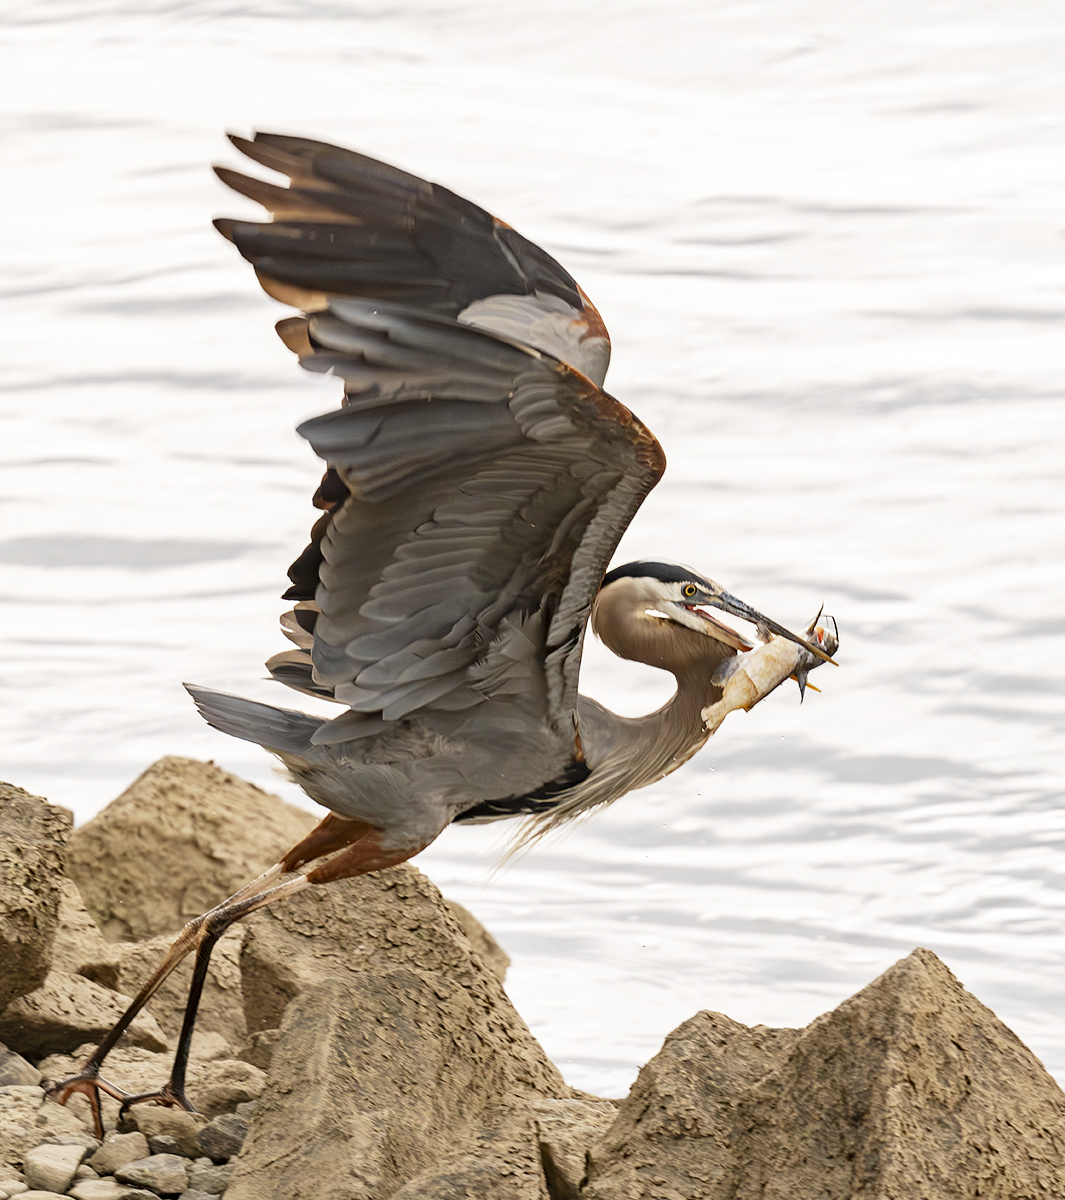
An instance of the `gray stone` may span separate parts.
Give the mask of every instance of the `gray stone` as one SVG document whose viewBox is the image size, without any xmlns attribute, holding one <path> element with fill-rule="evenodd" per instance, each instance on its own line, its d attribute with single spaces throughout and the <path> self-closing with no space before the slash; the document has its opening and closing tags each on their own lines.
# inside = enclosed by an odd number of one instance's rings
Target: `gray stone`
<svg viewBox="0 0 1065 1200">
<path fill-rule="evenodd" d="M 128 1118 L 149 1141 L 159 1136 L 168 1136 L 173 1138 L 178 1148 L 177 1153 L 186 1158 L 191 1158 L 200 1153 L 198 1139 L 200 1131 L 207 1125 L 207 1119 L 204 1115 L 183 1110 L 145 1104 L 136 1106 L 128 1112 Z"/>
<path fill-rule="evenodd" d="M 64 1193 L 69 1188 L 85 1153 L 84 1147 L 73 1145 L 41 1145 L 28 1150 L 22 1166 L 29 1188 Z"/>
<path fill-rule="evenodd" d="M 8 1168 L 20 1167 L 27 1152 L 50 1135 L 83 1134 L 89 1131 L 70 1110 L 51 1102 L 46 1103 L 42 1088 L 34 1086 L 9 1086 L 0 1088 L 0 1174 L 8 1174 Z"/>
<path fill-rule="evenodd" d="M 79 1181 L 69 1190 L 68 1195 L 75 1200 L 124 1200 L 129 1195 L 130 1189 L 127 1185 L 120 1184 L 112 1178 Z"/>
<path fill-rule="evenodd" d="M 216 1161 L 227 1160 L 239 1154 L 247 1135 L 248 1121 L 234 1113 L 219 1115 L 200 1131 L 198 1145 L 201 1153 Z"/>
<path fill-rule="evenodd" d="M 83 1158 L 88 1157 L 101 1147 L 102 1141 L 86 1131 L 85 1133 L 78 1133 L 51 1135 L 42 1139 L 42 1144 L 47 1144 L 67 1146 L 81 1146 L 85 1152 Z"/>
<path fill-rule="evenodd" d="M 188 1162 L 178 1155 L 155 1155 L 129 1163 L 115 1172 L 115 1180 L 144 1188 L 164 1196 L 177 1195 L 186 1190 L 188 1185 Z"/>
<path fill-rule="evenodd" d="M 150 1152 L 148 1141 L 142 1132 L 120 1133 L 112 1131 L 106 1134 L 103 1143 L 87 1162 L 101 1176 L 113 1175 L 116 1170 L 130 1162 L 147 1158 Z"/>
<path fill-rule="evenodd" d="M 17 1053 L 0 1044 L 0 1087 L 9 1086 L 30 1086 L 38 1084 L 42 1077 L 41 1072 Z"/>
<path fill-rule="evenodd" d="M 130 1003 L 130 997 L 112 991 L 82 976 L 51 970 L 37 989 L 12 1001 L 0 1015 L 0 1037 L 27 1054 L 41 1056 L 72 1051 L 83 1043 L 101 1041 Z M 154 1050 L 166 1050 L 168 1041 L 153 1018 L 143 1012 L 131 1025 L 127 1035 L 131 1044 Z"/>
<path fill-rule="evenodd" d="M 159 1134 L 152 1136 L 149 1140 L 149 1148 L 152 1154 L 179 1154 L 185 1157 L 189 1157 L 183 1154 L 178 1142 L 171 1134 Z"/>
<path fill-rule="evenodd" d="M 205 1166 L 201 1165 L 195 1165 L 189 1168 L 189 1189 L 213 1195 L 219 1195 L 224 1192 L 232 1178 L 235 1168 L 231 1163 Z"/>
<path fill-rule="evenodd" d="M 72 814 L 10 784 L 0 782 L 0 961 L 4 963 L 0 978 L 0 1010 L 40 986 L 48 972 L 58 917 L 66 845 L 72 826 Z M 26 1049 L 16 1041 L 5 1038 L 17 1050 Z"/>
<path fill-rule="evenodd" d="M 97 1180 L 85 1180 L 75 1184 L 68 1192 L 68 1196 L 73 1197 L 73 1200 L 158 1200 L 157 1193 L 130 1185 L 121 1183 L 111 1177 Z"/>
</svg>

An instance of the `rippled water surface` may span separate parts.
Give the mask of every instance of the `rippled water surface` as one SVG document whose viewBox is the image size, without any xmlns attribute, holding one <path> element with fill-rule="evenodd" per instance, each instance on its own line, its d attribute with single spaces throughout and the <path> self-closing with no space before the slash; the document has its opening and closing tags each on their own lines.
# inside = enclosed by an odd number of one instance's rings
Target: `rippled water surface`
<svg viewBox="0 0 1065 1200">
<path fill-rule="evenodd" d="M 220 133 L 254 127 L 319 135 L 388 159 L 475 198 L 557 254 L 596 301 L 615 338 L 610 385 L 660 436 L 671 468 L 628 532 L 621 554 L 687 560 L 782 622 L 802 624 L 824 603 L 841 624 L 841 666 L 818 671 L 819 696 L 782 689 L 750 714 L 735 714 L 692 764 L 493 876 L 500 827 L 449 831 L 418 862 L 486 921 L 514 957 L 509 992 L 572 1084 L 616 1096 L 677 1022 L 706 1007 L 748 1023 L 804 1025 L 919 944 L 931 948 L 1065 1080 L 1063 718 L 1065 607 L 1063 254 L 1065 27 L 1058 4 L 907 0 L 850 6 L 775 0 L 641 4 L 485 3 L 32 2 L 3 11 L 4 349 L 0 366 L 0 591 L 5 689 L 0 774 L 88 818 L 162 753 L 209 757 L 294 799 L 261 753 L 198 724 L 181 679 L 286 703 L 260 663 L 284 644 L 276 630 L 285 567 L 304 543 L 319 466 L 292 427 L 338 400 L 334 382 L 302 376 L 271 330 L 283 310 L 260 294 L 249 269 L 210 228 L 210 216 L 251 210 L 211 179 L 208 162 L 234 159 Z M 585 669 L 587 690 L 629 714 L 657 706 L 670 687 L 595 647 Z"/>
</svg>

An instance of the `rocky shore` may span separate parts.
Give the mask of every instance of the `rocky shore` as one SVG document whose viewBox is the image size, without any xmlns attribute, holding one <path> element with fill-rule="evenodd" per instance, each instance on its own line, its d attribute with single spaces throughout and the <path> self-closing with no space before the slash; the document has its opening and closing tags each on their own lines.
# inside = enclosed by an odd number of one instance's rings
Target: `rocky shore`
<svg viewBox="0 0 1065 1200">
<path fill-rule="evenodd" d="M 1065 1197 L 1065 1096 L 1032 1053 L 927 950 L 916 950 L 835 1010 L 800 1030 L 746 1027 L 719 1013 L 699 1012 L 670 1035 L 623 1101 L 601 1099 L 569 1088 L 515 1011 L 502 987 L 507 957 L 485 930 L 410 865 L 302 893 L 228 931 L 216 949 L 193 1050 L 188 1089 L 198 1114 L 140 1104 L 118 1125 L 118 1105 L 105 1099 L 105 1139 L 94 1138 L 86 1100 L 77 1096 L 65 1108 L 45 1098 L 42 1082 L 69 1075 L 139 989 L 182 924 L 243 884 L 304 834 L 315 818 L 208 764 L 170 758 L 158 762 L 96 818 L 75 832 L 68 812 L 6 784 L 0 793 L 0 1200 L 156 1200 L 387 1200 L 905 1200 L 982 1197 L 1037 1200 Z M 186 962 L 163 987 L 105 1066 L 104 1076 L 133 1093 L 165 1080 L 191 970 Z"/>
</svg>

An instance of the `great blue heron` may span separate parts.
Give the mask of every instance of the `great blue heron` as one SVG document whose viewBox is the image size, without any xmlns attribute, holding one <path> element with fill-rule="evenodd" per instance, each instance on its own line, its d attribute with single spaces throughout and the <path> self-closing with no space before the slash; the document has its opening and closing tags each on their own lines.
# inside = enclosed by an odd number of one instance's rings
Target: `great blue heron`
<svg viewBox="0 0 1065 1200">
<path fill-rule="evenodd" d="M 222 181 L 270 210 L 271 223 L 224 219 L 215 224 L 251 263 L 268 294 L 303 311 L 278 323 L 278 333 L 307 369 L 339 375 L 345 383 L 344 407 L 303 423 L 299 431 L 328 466 L 313 502 L 323 513 L 290 573 L 284 631 L 296 646 L 267 663 L 274 679 L 343 707 L 331 720 L 194 687 L 188 689 L 210 725 L 273 751 L 310 796 L 330 810 L 318 826 L 263 875 L 186 927 L 154 976 L 78 1075 L 51 1088 L 59 1100 L 85 1092 L 100 1130 L 98 1087 L 127 1102 L 147 1098 L 188 1107 L 183 1077 L 195 1014 L 212 947 L 231 922 L 299 889 L 400 864 L 428 846 L 449 824 L 529 815 L 541 831 L 660 779 L 694 755 L 713 730 L 706 712 L 721 699 L 727 664 L 755 644 L 715 618 L 715 611 L 745 619 L 765 642 L 775 636 L 802 648 L 783 671 L 800 679 L 835 649 L 834 627 L 795 635 L 688 568 L 656 562 L 631 563 L 604 574 L 623 531 L 666 465 L 660 445 L 638 419 L 602 389 L 611 347 L 599 313 L 563 267 L 504 223 L 449 191 L 362 155 L 302 138 L 260 134 L 231 140 L 246 156 L 292 180 L 285 188 L 218 167 Z M 197 954 L 189 1003 L 170 1081 L 151 1096 L 130 1097 L 98 1078 L 101 1063 L 131 1020 L 177 963 L 193 949 Z M 616 654 L 672 671 L 678 684 L 673 699 L 649 716 L 626 720 L 576 692 L 588 616 L 596 633 Z"/>
</svg>

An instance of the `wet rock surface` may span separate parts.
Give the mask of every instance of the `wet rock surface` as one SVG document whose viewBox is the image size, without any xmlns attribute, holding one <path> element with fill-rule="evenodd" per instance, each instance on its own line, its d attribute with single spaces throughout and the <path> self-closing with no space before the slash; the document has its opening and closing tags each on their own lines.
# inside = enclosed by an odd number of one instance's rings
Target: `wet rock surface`
<svg viewBox="0 0 1065 1200">
<path fill-rule="evenodd" d="M 507 956 L 468 912 L 445 902 L 427 878 L 409 866 L 309 890 L 258 914 L 223 938 L 188 1068 L 188 1092 L 200 1113 L 145 1104 L 133 1106 L 118 1129 L 118 1102 L 104 1097 L 105 1140 L 93 1137 L 87 1100 L 75 1095 L 66 1108 L 46 1100 L 37 1080 L 71 1076 L 115 1012 L 148 976 L 171 940 L 159 934 L 232 892 L 304 833 L 312 819 L 209 765 L 167 758 L 144 774 L 79 842 L 82 868 L 98 853 L 89 904 L 61 869 L 66 817 L 49 815 L 44 801 L 10 790 L 12 838 L 31 822 L 43 847 L 33 871 L 20 876 L 17 910 L 32 935 L 3 1017 L 0 1082 L 0 1196 L 82 1200 L 302 1200 L 853 1200 L 1062 1199 L 1065 1195 L 1065 1096 L 1026 1047 L 928 951 L 917 950 L 834 1011 L 801 1030 L 749 1028 L 719 1013 L 699 1012 L 670 1035 L 621 1103 L 587 1096 L 569 1089 L 511 1005 L 500 983 Z M 186 985 L 175 978 L 152 999 L 142 1031 L 112 1052 L 102 1074 L 130 1092 L 152 1091 L 167 1079 L 170 1058 L 159 1047 L 178 1030 Z M 259 824 L 267 835 L 242 858 L 203 865 L 208 847 L 244 847 Z M 143 864 L 168 862 L 165 878 Z"/>
</svg>

